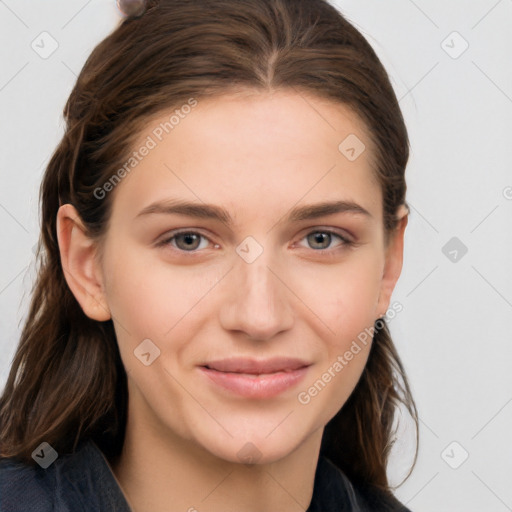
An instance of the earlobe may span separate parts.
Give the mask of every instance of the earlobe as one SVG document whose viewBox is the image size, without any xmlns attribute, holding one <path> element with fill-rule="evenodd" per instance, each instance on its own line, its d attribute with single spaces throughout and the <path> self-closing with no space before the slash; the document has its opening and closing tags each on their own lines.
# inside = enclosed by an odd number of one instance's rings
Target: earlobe
<svg viewBox="0 0 512 512">
<path fill-rule="evenodd" d="M 381 281 L 381 285 L 377 307 L 377 311 L 380 313 L 379 318 L 385 316 L 391 300 L 391 296 L 402 270 L 403 259 L 404 237 L 405 231 L 408 221 L 408 210 L 403 204 L 398 211 L 398 221 L 395 231 L 391 233 L 388 245 L 386 249 L 385 263 Z"/>
<path fill-rule="evenodd" d="M 105 321 L 111 318 L 104 290 L 101 270 L 96 259 L 96 247 L 93 240 L 87 236 L 84 226 L 75 208 L 68 203 L 60 207 L 57 216 L 57 233 L 61 262 L 67 284 L 86 315 L 90 318 L 99 321 Z"/>
</svg>

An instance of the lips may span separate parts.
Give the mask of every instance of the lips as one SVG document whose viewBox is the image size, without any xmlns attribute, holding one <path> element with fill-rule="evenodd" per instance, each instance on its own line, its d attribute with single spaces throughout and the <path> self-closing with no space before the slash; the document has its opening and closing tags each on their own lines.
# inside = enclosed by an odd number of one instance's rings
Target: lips
<svg viewBox="0 0 512 512">
<path fill-rule="evenodd" d="M 258 360 L 242 358 L 231 358 L 209 362 L 203 366 L 207 368 L 221 372 L 232 373 L 254 374 L 255 375 L 276 373 L 279 372 L 290 372 L 310 365 L 308 362 L 299 359 L 291 358 L 276 358 L 264 360 Z"/>
<path fill-rule="evenodd" d="M 231 358 L 216 361 L 212 361 L 198 367 L 200 371 L 214 387 L 216 392 L 222 391 L 224 393 L 228 392 L 230 396 L 234 394 L 253 399 L 268 399 L 276 396 L 294 387 L 303 380 L 311 364 L 303 360 L 291 358 L 276 358 L 264 360 L 259 360 L 243 358 Z"/>
</svg>

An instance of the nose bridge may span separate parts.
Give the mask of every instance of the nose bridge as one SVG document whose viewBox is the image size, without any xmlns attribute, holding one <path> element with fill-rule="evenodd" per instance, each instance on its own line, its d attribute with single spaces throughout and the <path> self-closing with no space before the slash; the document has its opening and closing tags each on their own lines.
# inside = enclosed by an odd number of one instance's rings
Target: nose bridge
<svg viewBox="0 0 512 512">
<path fill-rule="evenodd" d="M 269 339 L 278 332 L 290 328 L 293 318 L 286 291 L 286 287 L 275 274 L 279 274 L 279 267 L 276 256 L 270 248 L 266 248 L 249 237 L 236 248 L 237 253 L 231 274 L 228 295 L 223 306 L 222 320 L 224 328 L 232 330 L 240 330 L 246 332 L 249 337 L 257 339 Z"/>
<path fill-rule="evenodd" d="M 253 311 L 258 310 L 263 313 L 265 307 L 269 311 L 276 299 L 276 278 L 271 269 L 272 262 L 267 258 L 263 256 L 259 256 L 254 262 L 250 263 L 243 261 L 238 263 L 237 270 L 239 278 L 239 284 L 242 295 L 253 307 Z"/>
</svg>

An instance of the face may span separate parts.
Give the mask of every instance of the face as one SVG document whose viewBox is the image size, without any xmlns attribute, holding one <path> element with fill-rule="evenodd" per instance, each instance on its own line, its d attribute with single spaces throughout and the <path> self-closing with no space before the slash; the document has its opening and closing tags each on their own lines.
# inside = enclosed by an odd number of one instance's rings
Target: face
<svg viewBox="0 0 512 512">
<path fill-rule="evenodd" d="M 360 334 L 371 328 L 388 307 L 390 295 L 400 272 L 403 230 L 390 245 L 385 247 L 382 212 L 382 193 L 371 168 L 371 144 L 361 121 L 343 105 L 289 92 L 203 99 L 167 134 L 161 127 L 174 111 L 152 120 L 142 133 L 134 151 L 151 139 L 156 143 L 114 189 L 112 215 L 97 272 L 101 293 L 96 295 L 113 319 L 121 356 L 128 375 L 131 414 L 139 418 L 155 435 L 183 438 L 226 460 L 239 462 L 247 455 L 262 462 L 278 460 L 298 447 L 337 413 L 354 389 L 367 361 L 371 339 L 362 344 Z M 351 133 L 356 156 L 364 144 L 366 148 L 357 158 L 341 144 Z M 82 298 L 82 307 L 90 317 L 101 315 Z M 320 203 L 339 203 L 337 208 L 314 209 Z"/>
</svg>

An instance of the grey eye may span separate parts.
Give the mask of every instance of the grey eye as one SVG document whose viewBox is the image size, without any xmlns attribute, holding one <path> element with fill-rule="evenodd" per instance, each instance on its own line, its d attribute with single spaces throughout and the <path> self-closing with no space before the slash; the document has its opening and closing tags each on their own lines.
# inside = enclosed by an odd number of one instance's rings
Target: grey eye
<svg viewBox="0 0 512 512">
<path fill-rule="evenodd" d="M 172 237 L 176 240 L 176 244 L 179 249 L 186 250 L 193 250 L 197 249 L 200 243 L 201 238 L 204 238 L 200 235 L 195 233 L 181 233 Z M 179 240 L 183 241 L 183 244 L 178 243 Z"/>
</svg>

